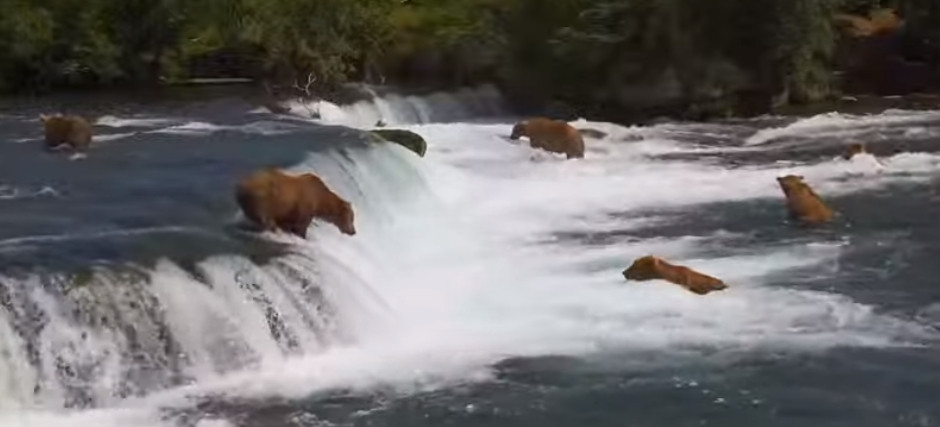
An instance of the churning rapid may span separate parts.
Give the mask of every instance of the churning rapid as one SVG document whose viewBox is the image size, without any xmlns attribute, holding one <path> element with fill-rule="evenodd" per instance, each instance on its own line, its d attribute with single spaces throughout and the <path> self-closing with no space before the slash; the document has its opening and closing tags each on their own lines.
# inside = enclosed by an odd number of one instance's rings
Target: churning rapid
<svg viewBox="0 0 940 427">
<path fill-rule="evenodd" d="M 831 114 L 801 119 L 774 117 L 706 124 L 670 123 L 635 128 L 580 120 L 571 124 L 604 132 L 604 138 L 587 138 L 585 159 L 568 160 L 508 139 L 513 122 L 495 89 L 487 87 L 425 97 L 389 95 L 351 105 L 293 105 L 291 116 L 275 116 L 229 99 L 204 103 L 131 105 L 97 119 L 96 147 L 85 160 L 73 161 L 39 151 L 38 108 L 19 106 L 0 117 L 0 426 L 277 426 L 386 425 L 428 426 L 817 425 L 936 425 L 940 412 L 932 398 L 940 392 L 939 361 L 940 291 L 937 276 L 940 157 L 940 111 L 894 111 L 862 116 Z M 267 165 L 314 172 L 356 208 L 356 236 L 316 222 L 307 239 L 245 231 L 231 193 L 238 178 Z M 621 272 L 634 258 L 653 253 L 723 278 L 730 288 L 704 297 L 658 282 L 625 282 Z M 801 174 L 840 215 L 827 227 L 806 230 L 788 223 L 776 176 Z M 398 145 L 378 143 L 361 132 L 379 122 L 420 133 L 429 143 L 424 159 Z M 863 140 L 872 152 L 847 161 L 837 157 L 846 144 Z"/>
</svg>

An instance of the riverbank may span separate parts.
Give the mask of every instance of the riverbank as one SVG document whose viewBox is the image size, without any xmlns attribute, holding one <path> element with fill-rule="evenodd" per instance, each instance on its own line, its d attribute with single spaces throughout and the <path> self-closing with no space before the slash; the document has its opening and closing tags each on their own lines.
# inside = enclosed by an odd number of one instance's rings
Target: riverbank
<svg viewBox="0 0 940 427">
<path fill-rule="evenodd" d="M 427 85 L 399 87 L 388 85 L 370 85 L 363 83 L 348 83 L 329 93 L 273 97 L 268 89 L 255 82 L 241 80 L 236 82 L 220 82 L 209 84 L 198 82 L 182 85 L 143 86 L 132 90 L 125 88 L 63 90 L 52 95 L 0 97 L 0 110 L 11 112 L 31 111 L 36 114 L 56 111 L 75 112 L 93 117 L 118 113 L 132 103 L 143 109 L 149 103 L 164 105 L 186 105 L 188 109 L 200 103 L 216 106 L 219 100 L 234 99 L 241 105 L 251 105 L 277 113 L 288 113 L 310 118 L 319 114 L 317 105 L 321 102 L 342 107 L 356 104 L 373 105 L 381 100 L 429 97 L 453 92 L 440 87 Z M 502 99 L 506 112 L 520 116 L 543 116 L 571 121 L 583 118 L 610 122 L 626 126 L 654 124 L 665 121 L 706 122 L 721 121 L 731 117 L 741 117 L 718 112 L 716 108 L 708 109 L 699 108 L 697 115 L 694 106 L 686 105 L 652 108 L 625 113 L 594 108 L 576 108 L 562 102 L 552 101 L 535 104 L 502 95 L 496 85 L 480 85 Z M 785 105 L 754 116 L 767 115 L 785 117 L 808 117 L 824 113 L 875 114 L 894 109 L 927 110 L 940 108 L 940 93 L 920 93 L 903 96 L 847 95 L 838 99 L 801 105 Z M 383 120 L 376 112 L 376 118 L 370 125 Z"/>
</svg>

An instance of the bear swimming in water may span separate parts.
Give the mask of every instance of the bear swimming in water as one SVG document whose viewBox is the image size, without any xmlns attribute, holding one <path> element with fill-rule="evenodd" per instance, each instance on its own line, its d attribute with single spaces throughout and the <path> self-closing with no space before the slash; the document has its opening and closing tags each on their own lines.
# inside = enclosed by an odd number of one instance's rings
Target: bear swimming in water
<svg viewBox="0 0 940 427">
<path fill-rule="evenodd" d="M 566 154 L 568 159 L 584 157 L 585 146 L 581 133 L 566 122 L 544 118 L 532 118 L 519 123 L 513 127 L 510 139 L 517 140 L 524 136 L 529 137 L 531 147 L 539 148 L 552 152 Z"/>
<path fill-rule="evenodd" d="M 856 155 L 859 154 L 867 153 L 867 151 L 864 144 L 860 143 L 853 143 L 843 152 L 842 159 L 849 160 Z"/>
<path fill-rule="evenodd" d="M 79 153 L 85 152 L 91 144 L 93 135 L 92 126 L 82 117 L 75 115 L 63 115 L 58 113 L 53 115 L 40 115 L 40 119 L 44 126 L 46 149 L 53 150 L 65 147 L 70 148 Z"/>
<path fill-rule="evenodd" d="M 329 189 L 319 177 L 309 173 L 296 176 L 288 175 L 277 169 L 269 168 L 254 173 L 238 183 L 235 194 L 237 202 L 246 217 L 258 225 L 265 231 L 281 230 L 289 232 L 302 238 L 306 238 L 307 230 L 313 218 L 320 218 L 335 225 L 344 234 L 355 236 L 354 213 L 351 205 Z"/>
<path fill-rule="evenodd" d="M 801 222 L 807 225 L 819 225 L 831 221 L 835 214 L 810 187 L 804 182 L 802 176 L 794 175 L 790 175 L 782 177 L 778 177 L 777 180 L 786 197 L 786 202 L 790 218 Z"/>
<path fill-rule="evenodd" d="M 845 160 L 851 162 L 861 165 L 865 165 L 866 163 L 873 168 L 875 172 L 880 173 L 884 172 L 887 168 L 873 153 L 868 152 L 865 145 L 861 143 L 853 143 L 844 151 L 841 157 Z"/>
<path fill-rule="evenodd" d="M 718 279 L 695 271 L 687 267 L 671 264 L 658 257 L 648 255 L 635 260 L 633 264 L 622 273 L 625 279 L 634 281 L 663 280 L 679 285 L 692 292 L 699 295 L 704 295 L 714 291 L 724 290 L 728 287 L 724 282 Z"/>
</svg>

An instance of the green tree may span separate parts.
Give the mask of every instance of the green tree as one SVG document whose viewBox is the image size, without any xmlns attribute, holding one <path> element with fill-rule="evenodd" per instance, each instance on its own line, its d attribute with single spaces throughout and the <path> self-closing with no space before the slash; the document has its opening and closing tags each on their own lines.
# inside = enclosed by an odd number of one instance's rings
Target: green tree
<svg viewBox="0 0 940 427">
<path fill-rule="evenodd" d="M 43 68 L 44 56 L 53 44 L 54 36 L 54 22 L 51 14 L 27 0 L 0 0 L 0 10 L 6 11 L 0 17 L 0 90 L 13 90 Z"/>
</svg>

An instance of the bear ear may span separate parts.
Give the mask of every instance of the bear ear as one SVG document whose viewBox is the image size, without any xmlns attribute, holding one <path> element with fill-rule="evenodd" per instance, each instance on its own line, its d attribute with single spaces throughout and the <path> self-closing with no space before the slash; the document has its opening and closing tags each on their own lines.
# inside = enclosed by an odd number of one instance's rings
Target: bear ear
<svg viewBox="0 0 940 427">
<path fill-rule="evenodd" d="M 47 114 L 40 113 L 39 117 L 40 121 L 44 123 L 48 120 L 50 116 L 46 115 Z"/>
</svg>

